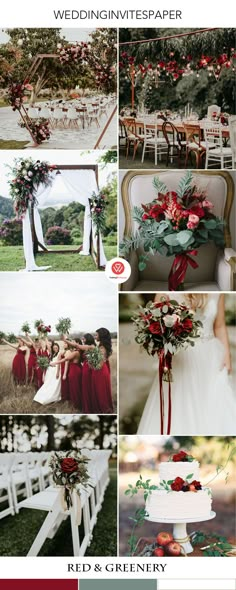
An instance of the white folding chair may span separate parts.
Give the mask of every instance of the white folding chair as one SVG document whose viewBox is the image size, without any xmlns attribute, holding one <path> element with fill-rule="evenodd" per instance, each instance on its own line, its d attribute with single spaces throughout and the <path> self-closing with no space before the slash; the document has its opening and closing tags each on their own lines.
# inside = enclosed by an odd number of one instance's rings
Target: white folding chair
<svg viewBox="0 0 236 590">
<path fill-rule="evenodd" d="M 10 515 L 14 515 L 14 509 L 12 492 L 11 487 L 11 466 L 13 462 L 14 455 L 6 453 L 7 454 L 0 455 L 0 520 L 6 516 Z M 7 504 L 6 508 L 1 509 L 1 504 Z"/>
<path fill-rule="evenodd" d="M 157 163 L 157 156 L 161 161 L 161 155 L 167 153 L 167 144 L 165 138 L 160 136 L 158 126 L 158 121 L 152 124 L 151 120 L 144 119 L 144 134 L 142 158 L 142 164 L 145 156 L 145 151 L 154 151 L 155 165 L 156 167 Z M 153 127 L 149 127 L 151 123 Z M 161 125 L 163 122 L 161 119 Z"/>
<path fill-rule="evenodd" d="M 26 453 L 15 453 L 13 459 L 11 467 L 11 485 L 15 512 L 18 513 L 21 507 L 22 499 L 19 501 L 18 497 L 29 497 L 32 493 L 30 484 L 28 476 L 27 466 L 27 462 Z"/>
</svg>

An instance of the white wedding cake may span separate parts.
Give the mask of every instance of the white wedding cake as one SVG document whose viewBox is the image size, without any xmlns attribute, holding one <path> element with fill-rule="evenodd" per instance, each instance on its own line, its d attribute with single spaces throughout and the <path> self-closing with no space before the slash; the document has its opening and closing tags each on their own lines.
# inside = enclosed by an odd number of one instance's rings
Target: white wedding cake
<svg viewBox="0 0 236 590">
<path fill-rule="evenodd" d="M 199 463 L 183 451 L 179 453 L 173 456 L 172 460 L 160 463 L 159 472 L 160 482 L 156 490 L 153 490 L 146 502 L 146 511 L 148 512 L 150 520 L 173 519 L 180 519 L 200 518 L 204 519 L 210 517 L 212 500 L 211 497 L 211 489 L 202 487 L 199 478 Z"/>
</svg>

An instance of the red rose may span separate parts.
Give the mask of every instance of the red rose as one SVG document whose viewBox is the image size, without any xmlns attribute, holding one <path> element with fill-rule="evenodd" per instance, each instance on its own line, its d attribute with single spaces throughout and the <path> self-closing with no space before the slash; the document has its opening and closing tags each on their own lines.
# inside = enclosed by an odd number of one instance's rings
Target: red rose
<svg viewBox="0 0 236 590">
<path fill-rule="evenodd" d="M 173 454 L 172 460 L 175 462 L 183 461 L 183 458 L 184 460 L 187 456 L 187 453 L 183 452 L 185 451 L 180 451 L 180 452 L 174 455 Z"/>
<path fill-rule="evenodd" d="M 199 481 L 195 480 L 194 479 L 191 483 L 191 485 L 194 485 L 196 489 L 202 489 L 201 483 Z"/>
<path fill-rule="evenodd" d="M 70 474 L 75 472 L 78 471 L 78 462 L 73 458 L 69 457 L 64 459 L 61 461 L 61 468 L 63 472 Z"/>
<path fill-rule="evenodd" d="M 154 321 L 156 322 L 151 323 L 149 327 L 149 331 L 153 334 L 160 335 L 162 334 L 162 329 L 159 321 Z"/>
<path fill-rule="evenodd" d="M 191 214 L 197 215 L 200 219 L 201 218 L 205 216 L 205 214 L 204 210 L 201 205 L 194 205 L 189 211 L 188 209 L 188 213 Z"/>
<path fill-rule="evenodd" d="M 149 219 L 149 215 L 145 213 L 142 215 L 142 219 L 143 221 Z"/>
<path fill-rule="evenodd" d="M 184 483 L 184 480 L 182 478 L 178 477 L 177 476 L 171 485 L 171 489 L 174 491 L 181 491 Z"/>
<path fill-rule="evenodd" d="M 193 327 L 193 321 L 187 318 L 185 320 L 184 319 L 182 323 L 183 329 L 183 331 L 191 332 Z"/>
</svg>

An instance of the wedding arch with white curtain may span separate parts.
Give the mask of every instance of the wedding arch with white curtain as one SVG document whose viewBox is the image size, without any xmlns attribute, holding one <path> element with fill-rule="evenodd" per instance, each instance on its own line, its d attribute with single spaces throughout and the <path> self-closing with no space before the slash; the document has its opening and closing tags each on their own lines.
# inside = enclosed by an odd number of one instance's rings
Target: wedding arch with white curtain
<svg viewBox="0 0 236 590">
<path fill-rule="evenodd" d="M 23 219 L 23 245 L 26 264 L 25 271 L 36 271 L 45 270 L 50 267 L 41 266 L 37 266 L 35 259 L 36 253 L 51 252 L 55 254 L 58 250 L 51 250 L 45 245 L 39 209 L 67 205 L 73 202 L 81 203 L 85 209 L 84 216 L 83 243 L 79 248 L 73 249 L 59 250 L 60 253 L 77 252 L 83 256 L 93 255 L 98 268 L 104 267 L 106 263 L 106 259 L 102 242 L 101 234 L 96 234 L 96 229 L 92 221 L 90 209 L 90 200 L 93 193 L 98 194 L 98 165 L 57 165 L 51 174 L 52 181 L 48 187 L 43 183 L 39 185 L 35 196 L 36 202 L 30 204 Z M 64 187 L 63 196 L 61 195 L 61 191 L 56 189 L 63 182 Z"/>
</svg>

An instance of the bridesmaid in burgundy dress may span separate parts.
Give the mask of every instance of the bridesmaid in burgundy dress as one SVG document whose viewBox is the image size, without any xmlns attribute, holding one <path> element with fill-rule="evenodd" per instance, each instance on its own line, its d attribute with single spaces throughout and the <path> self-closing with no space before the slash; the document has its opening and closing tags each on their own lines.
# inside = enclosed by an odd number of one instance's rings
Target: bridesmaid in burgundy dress
<svg viewBox="0 0 236 590">
<path fill-rule="evenodd" d="M 43 384 L 44 373 L 41 367 L 38 367 L 36 364 L 36 384 L 37 390 L 41 388 Z M 47 344 L 46 341 L 42 340 L 39 341 L 39 346 L 37 354 L 38 357 L 44 356 L 49 357 L 49 352 L 47 348 Z"/>
<path fill-rule="evenodd" d="M 32 340 L 30 336 L 28 334 L 28 340 L 24 339 L 23 340 L 25 345 L 26 345 L 30 352 L 28 360 L 28 383 L 30 384 L 35 383 L 33 384 L 37 385 L 37 379 L 36 375 L 37 365 L 37 355 L 39 348 L 39 343 L 38 339 Z"/>
<path fill-rule="evenodd" d="M 87 413 L 93 413 L 91 403 L 91 382 L 92 370 L 89 366 L 85 356 L 83 363 L 82 370 L 82 412 L 86 414 Z M 91 346 L 95 346 L 95 339 L 91 334 L 87 333 L 82 339 L 83 345 Z"/>
<path fill-rule="evenodd" d="M 89 405 L 90 409 L 90 413 L 104 414 L 113 413 L 113 406 L 111 388 L 111 382 L 109 358 L 112 353 L 112 344 L 110 332 L 105 328 L 101 328 L 97 330 L 95 337 L 98 342 L 99 347 L 103 355 L 103 361 L 100 369 L 91 369 L 91 371 Z M 79 350 L 88 350 L 94 346 L 82 345 L 83 346 L 78 345 Z"/>
<path fill-rule="evenodd" d="M 17 351 L 13 359 L 12 366 L 12 372 L 14 380 L 17 385 L 26 385 L 26 365 L 25 358 L 27 349 L 22 338 L 18 338 L 18 345 L 15 345 L 9 342 L 4 339 L 1 340 L 9 346 Z"/>
<path fill-rule="evenodd" d="M 64 358 L 51 363 L 51 366 L 56 366 L 57 364 L 61 364 L 65 363 L 64 376 L 66 378 L 68 374 L 69 400 L 74 408 L 81 410 L 81 401 L 82 379 L 81 354 L 77 347 L 81 344 L 81 340 L 77 338 L 74 342 L 67 341 L 74 348 L 67 351 Z"/>
</svg>

